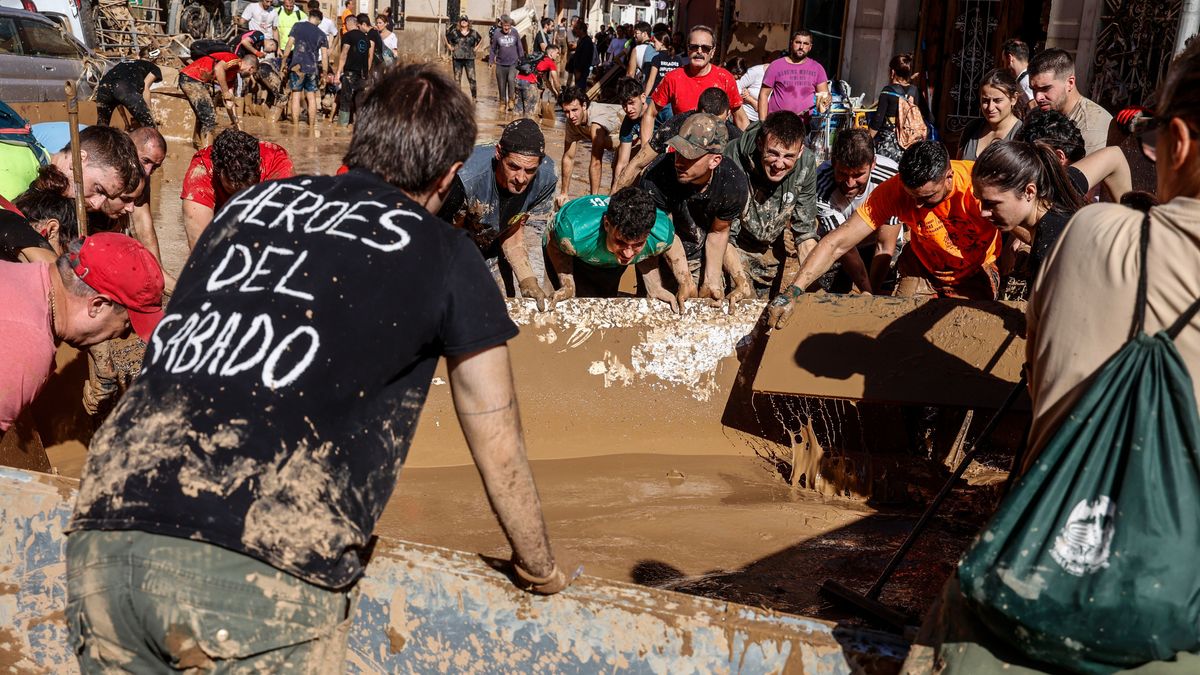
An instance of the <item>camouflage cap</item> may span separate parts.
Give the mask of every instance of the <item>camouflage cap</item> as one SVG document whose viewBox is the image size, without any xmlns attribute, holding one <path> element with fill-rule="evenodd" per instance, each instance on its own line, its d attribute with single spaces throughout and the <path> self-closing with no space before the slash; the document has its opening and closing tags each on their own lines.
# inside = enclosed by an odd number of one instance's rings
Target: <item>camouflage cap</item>
<svg viewBox="0 0 1200 675">
<path fill-rule="evenodd" d="M 728 132 L 723 121 L 710 114 L 697 112 L 691 115 L 681 127 L 679 134 L 670 139 L 667 144 L 687 159 L 697 159 L 706 154 L 720 154 L 728 141 Z"/>
</svg>

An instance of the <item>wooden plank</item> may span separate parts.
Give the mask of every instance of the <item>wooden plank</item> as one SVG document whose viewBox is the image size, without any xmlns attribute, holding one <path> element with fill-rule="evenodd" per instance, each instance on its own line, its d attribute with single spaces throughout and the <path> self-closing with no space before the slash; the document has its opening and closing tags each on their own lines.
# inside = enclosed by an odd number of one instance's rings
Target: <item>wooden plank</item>
<svg viewBox="0 0 1200 675">
<path fill-rule="evenodd" d="M 1024 359 L 1024 303 L 1009 303 L 819 294 L 802 296 L 788 326 L 771 334 L 752 388 L 759 392 L 903 404 L 949 405 L 976 408 L 996 408 L 1017 382 Z"/>
</svg>

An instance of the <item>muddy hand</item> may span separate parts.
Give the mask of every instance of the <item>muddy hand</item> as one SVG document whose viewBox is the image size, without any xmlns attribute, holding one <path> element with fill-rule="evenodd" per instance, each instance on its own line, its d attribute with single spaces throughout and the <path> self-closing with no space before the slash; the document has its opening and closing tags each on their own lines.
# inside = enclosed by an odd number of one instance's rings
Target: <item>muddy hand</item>
<svg viewBox="0 0 1200 675">
<path fill-rule="evenodd" d="M 545 312 L 548 308 L 547 303 L 548 299 L 545 292 L 534 277 L 528 277 L 519 281 L 519 287 L 523 298 L 530 298 L 534 299 L 539 312 Z"/>
<path fill-rule="evenodd" d="M 570 565 L 560 566 L 556 564 L 550 574 L 544 577 L 539 577 L 522 568 L 515 560 L 513 564 L 516 578 L 516 585 L 524 591 L 541 595 L 552 595 L 560 592 L 565 589 L 582 574 L 583 565 Z M 570 573 L 564 572 L 564 569 L 570 570 Z"/>
<path fill-rule="evenodd" d="M 569 299 L 575 297 L 576 288 L 572 282 L 566 282 L 550 297 L 549 304 L 547 311 L 553 311 L 558 303 Z"/>
<path fill-rule="evenodd" d="M 787 324 L 794 310 L 796 299 L 803 295 L 803 291 L 792 285 L 775 297 L 768 306 L 768 328 L 781 329 Z"/>
<path fill-rule="evenodd" d="M 676 294 L 679 309 L 681 314 L 686 309 L 685 304 L 687 300 L 697 297 L 697 286 L 693 283 L 691 283 L 686 286 L 680 288 Z"/>
<path fill-rule="evenodd" d="M 720 287 L 705 283 L 699 290 L 699 298 L 709 299 L 713 302 L 709 303 L 714 306 L 719 306 L 721 300 L 723 300 L 725 296 L 723 289 Z"/>
<path fill-rule="evenodd" d="M 568 195 L 565 193 L 557 193 L 554 199 L 554 204 L 556 209 L 560 209 L 569 199 Z"/>
<path fill-rule="evenodd" d="M 748 285 L 737 285 L 729 294 L 726 298 L 727 306 L 727 310 L 729 314 L 733 314 L 736 309 L 738 303 L 747 299 L 753 298 L 755 294 L 752 288 Z"/>
<path fill-rule="evenodd" d="M 649 292 L 648 295 L 651 299 L 663 302 L 669 306 L 674 314 L 680 314 L 680 303 L 679 299 L 668 291 L 661 288 L 657 290 Z"/>
</svg>

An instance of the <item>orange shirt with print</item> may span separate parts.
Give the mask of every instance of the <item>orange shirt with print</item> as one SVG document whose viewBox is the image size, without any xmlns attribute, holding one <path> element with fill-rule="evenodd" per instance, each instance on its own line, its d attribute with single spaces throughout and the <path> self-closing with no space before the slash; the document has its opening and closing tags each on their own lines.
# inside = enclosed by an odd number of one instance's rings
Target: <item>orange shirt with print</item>
<svg viewBox="0 0 1200 675">
<path fill-rule="evenodd" d="M 338 24 L 339 35 L 346 33 L 346 18 L 355 14 L 349 7 L 340 12 Z"/>
<path fill-rule="evenodd" d="M 933 278 L 942 283 L 954 284 L 995 263 L 999 252 L 1000 233 L 993 223 L 982 217 L 980 203 L 973 193 L 971 177 L 973 161 L 951 161 L 953 182 L 949 196 L 934 208 L 919 208 L 913 198 L 906 193 L 899 175 L 894 176 L 878 186 L 856 213 L 873 229 L 891 223 L 904 223 L 909 227 L 911 234 L 910 248 Z"/>
</svg>

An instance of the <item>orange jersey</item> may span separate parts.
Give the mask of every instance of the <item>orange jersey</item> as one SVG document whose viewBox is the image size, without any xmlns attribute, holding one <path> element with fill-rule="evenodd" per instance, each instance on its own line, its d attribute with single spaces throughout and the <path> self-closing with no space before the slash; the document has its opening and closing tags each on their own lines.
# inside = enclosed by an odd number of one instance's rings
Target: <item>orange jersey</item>
<svg viewBox="0 0 1200 675">
<path fill-rule="evenodd" d="M 891 223 L 904 223 L 911 229 L 911 249 L 931 275 L 940 282 L 952 284 L 980 271 L 986 265 L 994 264 L 999 251 L 1000 233 L 994 224 L 982 217 L 980 203 L 973 193 L 971 177 L 973 161 L 951 161 L 953 181 L 950 195 L 933 209 L 920 208 L 905 191 L 899 175 L 894 176 L 878 186 L 856 213 L 873 229 Z"/>
</svg>

